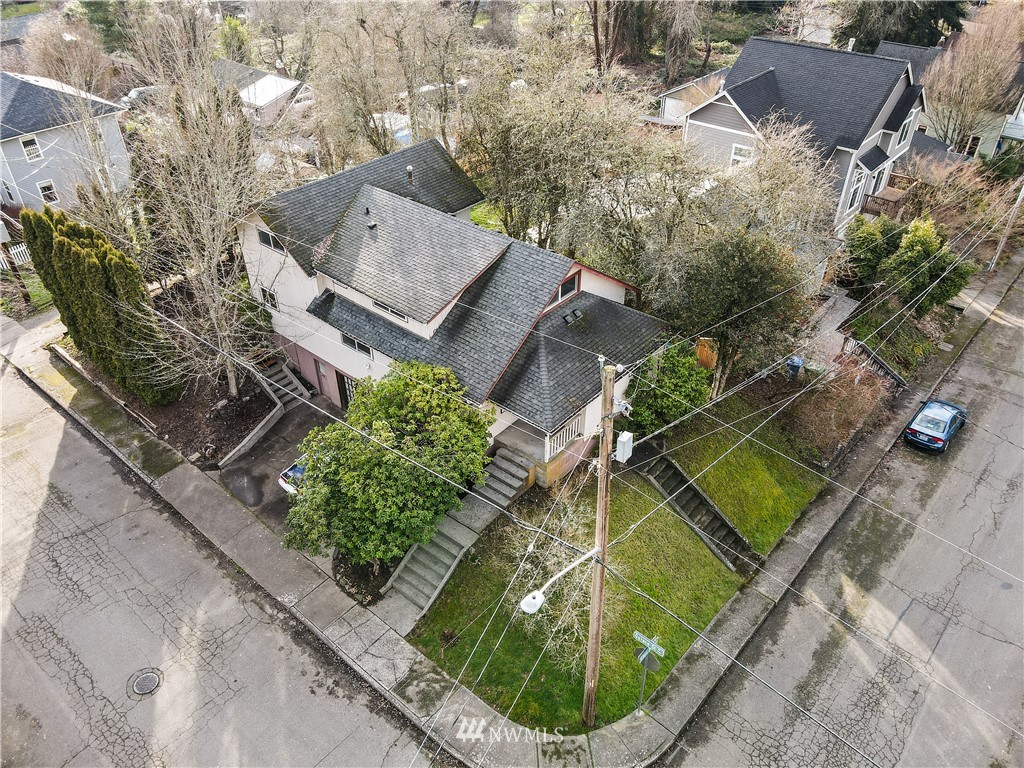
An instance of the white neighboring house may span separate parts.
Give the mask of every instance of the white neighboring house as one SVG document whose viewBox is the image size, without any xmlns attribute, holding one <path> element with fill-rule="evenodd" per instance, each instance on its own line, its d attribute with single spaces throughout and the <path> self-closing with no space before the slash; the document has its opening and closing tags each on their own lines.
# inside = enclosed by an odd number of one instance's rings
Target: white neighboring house
<svg viewBox="0 0 1024 768">
<path fill-rule="evenodd" d="M 312 101 L 313 95 L 309 86 L 299 81 L 226 59 L 218 59 L 214 64 L 214 75 L 221 89 L 230 87 L 237 91 L 245 112 L 256 127 L 273 126 L 289 109 L 302 107 Z"/>
<path fill-rule="evenodd" d="M 562 256 L 482 228 L 469 221 L 469 209 L 484 197 L 438 142 L 430 140 L 269 198 L 238 230 L 253 294 L 270 312 L 279 343 L 305 378 L 338 406 L 346 408 L 359 378 L 385 376 L 393 359 L 414 360 L 451 367 L 475 404 L 494 406 L 496 421 L 490 430 L 495 441 L 527 457 L 535 465 L 535 482 L 547 486 L 571 470 L 598 427 L 600 383 L 595 351 L 613 362 L 630 363 L 659 348 L 660 321 L 623 305 L 629 286 Z M 615 391 L 621 398 L 629 380 L 621 376 Z"/>
<path fill-rule="evenodd" d="M 812 126 L 812 139 L 818 144 L 821 162 L 832 166 L 837 173 L 836 189 L 839 201 L 834 219 L 835 231 L 841 233 L 849 222 L 870 203 L 889 207 L 898 201 L 903 190 L 889 187 L 896 161 L 910 148 L 911 139 L 926 105 L 924 94 L 908 61 L 771 39 L 753 38 L 746 43 L 718 92 L 685 114 L 685 138 L 703 147 L 709 155 L 726 167 L 750 161 L 762 136 L 758 125 L 773 116 Z"/>
<path fill-rule="evenodd" d="M 0 151 L 3 155 L 0 170 L 0 198 L 5 206 L 17 208 L 24 207 L 40 210 L 46 205 L 58 208 L 74 205 L 77 187 L 93 180 L 119 191 L 129 183 L 129 160 L 117 118 L 123 107 L 56 81 L 39 77 L 3 72 L 0 76 Z"/>
</svg>

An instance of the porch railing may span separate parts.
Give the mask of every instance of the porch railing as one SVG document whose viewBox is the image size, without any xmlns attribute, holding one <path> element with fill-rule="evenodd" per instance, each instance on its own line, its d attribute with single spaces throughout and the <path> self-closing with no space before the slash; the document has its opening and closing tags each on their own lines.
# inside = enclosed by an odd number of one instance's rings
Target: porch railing
<svg viewBox="0 0 1024 768">
<path fill-rule="evenodd" d="M 912 177 L 892 172 L 885 188 L 877 194 L 865 194 L 862 204 L 861 211 L 866 214 L 878 216 L 885 215 L 891 218 L 898 218 L 907 202 L 910 191 L 917 185 L 918 181 Z"/>
<path fill-rule="evenodd" d="M 907 380 L 894 369 L 868 346 L 861 341 L 851 336 L 845 336 L 843 347 L 843 354 L 849 354 L 861 359 L 866 368 L 879 375 L 888 379 L 901 388 L 907 388 Z"/>
<path fill-rule="evenodd" d="M 549 460 L 558 453 L 562 451 L 568 444 L 577 438 L 582 436 L 583 430 L 584 413 L 582 411 L 573 417 L 559 430 L 553 434 L 545 437 L 545 461 Z"/>
</svg>

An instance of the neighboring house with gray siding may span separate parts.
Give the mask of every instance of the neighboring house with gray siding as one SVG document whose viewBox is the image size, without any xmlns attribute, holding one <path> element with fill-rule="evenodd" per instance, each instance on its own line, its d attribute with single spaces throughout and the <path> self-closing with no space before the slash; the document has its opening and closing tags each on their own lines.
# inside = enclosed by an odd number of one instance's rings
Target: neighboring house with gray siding
<svg viewBox="0 0 1024 768">
<path fill-rule="evenodd" d="M 600 414 L 598 352 L 614 363 L 630 363 L 659 348 L 660 321 L 623 305 L 629 286 L 569 258 L 474 225 L 468 210 L 484 196 L 436 140 L 430 140 L 269 198 L 238 229 L 253 295 L 269 310 L 280 346 L 303 376 L 338 406 L 346 408 L 359 379 L 384 377 L 393 360 L 415 360 L 449 367 L 465 387 L 472 404 L 494 408 L 496 420 L 490 431 L 495 442 L 510 447 L 534 463 L 536 482 L 547 486 L 570 470 L 596 432 Z M 629 378 L 624 374 L 616 382 L 616 395 L 622 397 Z"/>
<path fill-rule="evenodd" d="M 855 214 L 861 211 L 867 196 L 883 194 L 897 159 L 909 149 L 910 139 L 925 108 L 925 97 L 906 61 L 807 45 L 783 40 L 751 38 L 728 73 L 720 90 L 685 114 L 685 138 L 703 148 L 723 168 L 750 161 L 762 136 L 759 127 L 771 117 L 811 126 L 812 139 L 818 144 L 821 162 L 835 169 L 838 203 L 833 225 L 840 234 Z"/>
<path fill-rule="evenodd" d="M 46 205 L 62 209 L 75 203 L 77 186 L 96 182 L 119 190 L 129 182 L 129 161 L 117 117 L 122 107 L 51 79 L 4 72 L 0 74 L 0 150 L 2 157 L 0 168 L 0 196 L 4 205 L 16 208 L 25 207 L 40 210 Z"/>
</svg>

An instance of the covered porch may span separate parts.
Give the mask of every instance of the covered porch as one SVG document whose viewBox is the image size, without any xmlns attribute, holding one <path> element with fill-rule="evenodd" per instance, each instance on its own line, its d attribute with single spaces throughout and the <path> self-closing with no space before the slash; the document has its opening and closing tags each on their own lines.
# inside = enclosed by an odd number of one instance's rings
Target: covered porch
<svg viewBox="0 0 1024 768">
<path fill-rule="evenodd" d="M 908 200 L 909 194 L 918 185 L 918 180 L 906 175 L 892 172 L 884 188 L 873 194 L 865 194 L 861 208 L 862 213 L 875 216 L 884 215 L 895 219 L 899 217 Z"/>
<path fill-rule="evenodd" d="M 555 431 L 550 434 L 522 419 L 517 419 L 494 438 L 495 446 L 504 447 L 530 460 L 534 466 L 534 481 L 539 485 L 546 488 L 566 475 L 591 451 L 595 437 L 591 435 L 585 436 L 585 423 L 586 409 L 581 409 Z"/>
</svg>

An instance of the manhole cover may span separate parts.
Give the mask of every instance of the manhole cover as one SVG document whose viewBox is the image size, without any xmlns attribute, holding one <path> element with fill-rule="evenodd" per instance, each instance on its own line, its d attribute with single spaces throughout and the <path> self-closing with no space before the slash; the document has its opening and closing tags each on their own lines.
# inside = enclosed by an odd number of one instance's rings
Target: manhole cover
<svg viewBox="0 0 1024 768">
<path fill-rule="evenodd" d="M 152 668 L 140 670 L 132 675 L 128 682 L 128 692 L 131 697 L 139 699 L 149 696 L 158 688 L 162 681 L 162 675 L 158 669 Z"/>
</svg>

